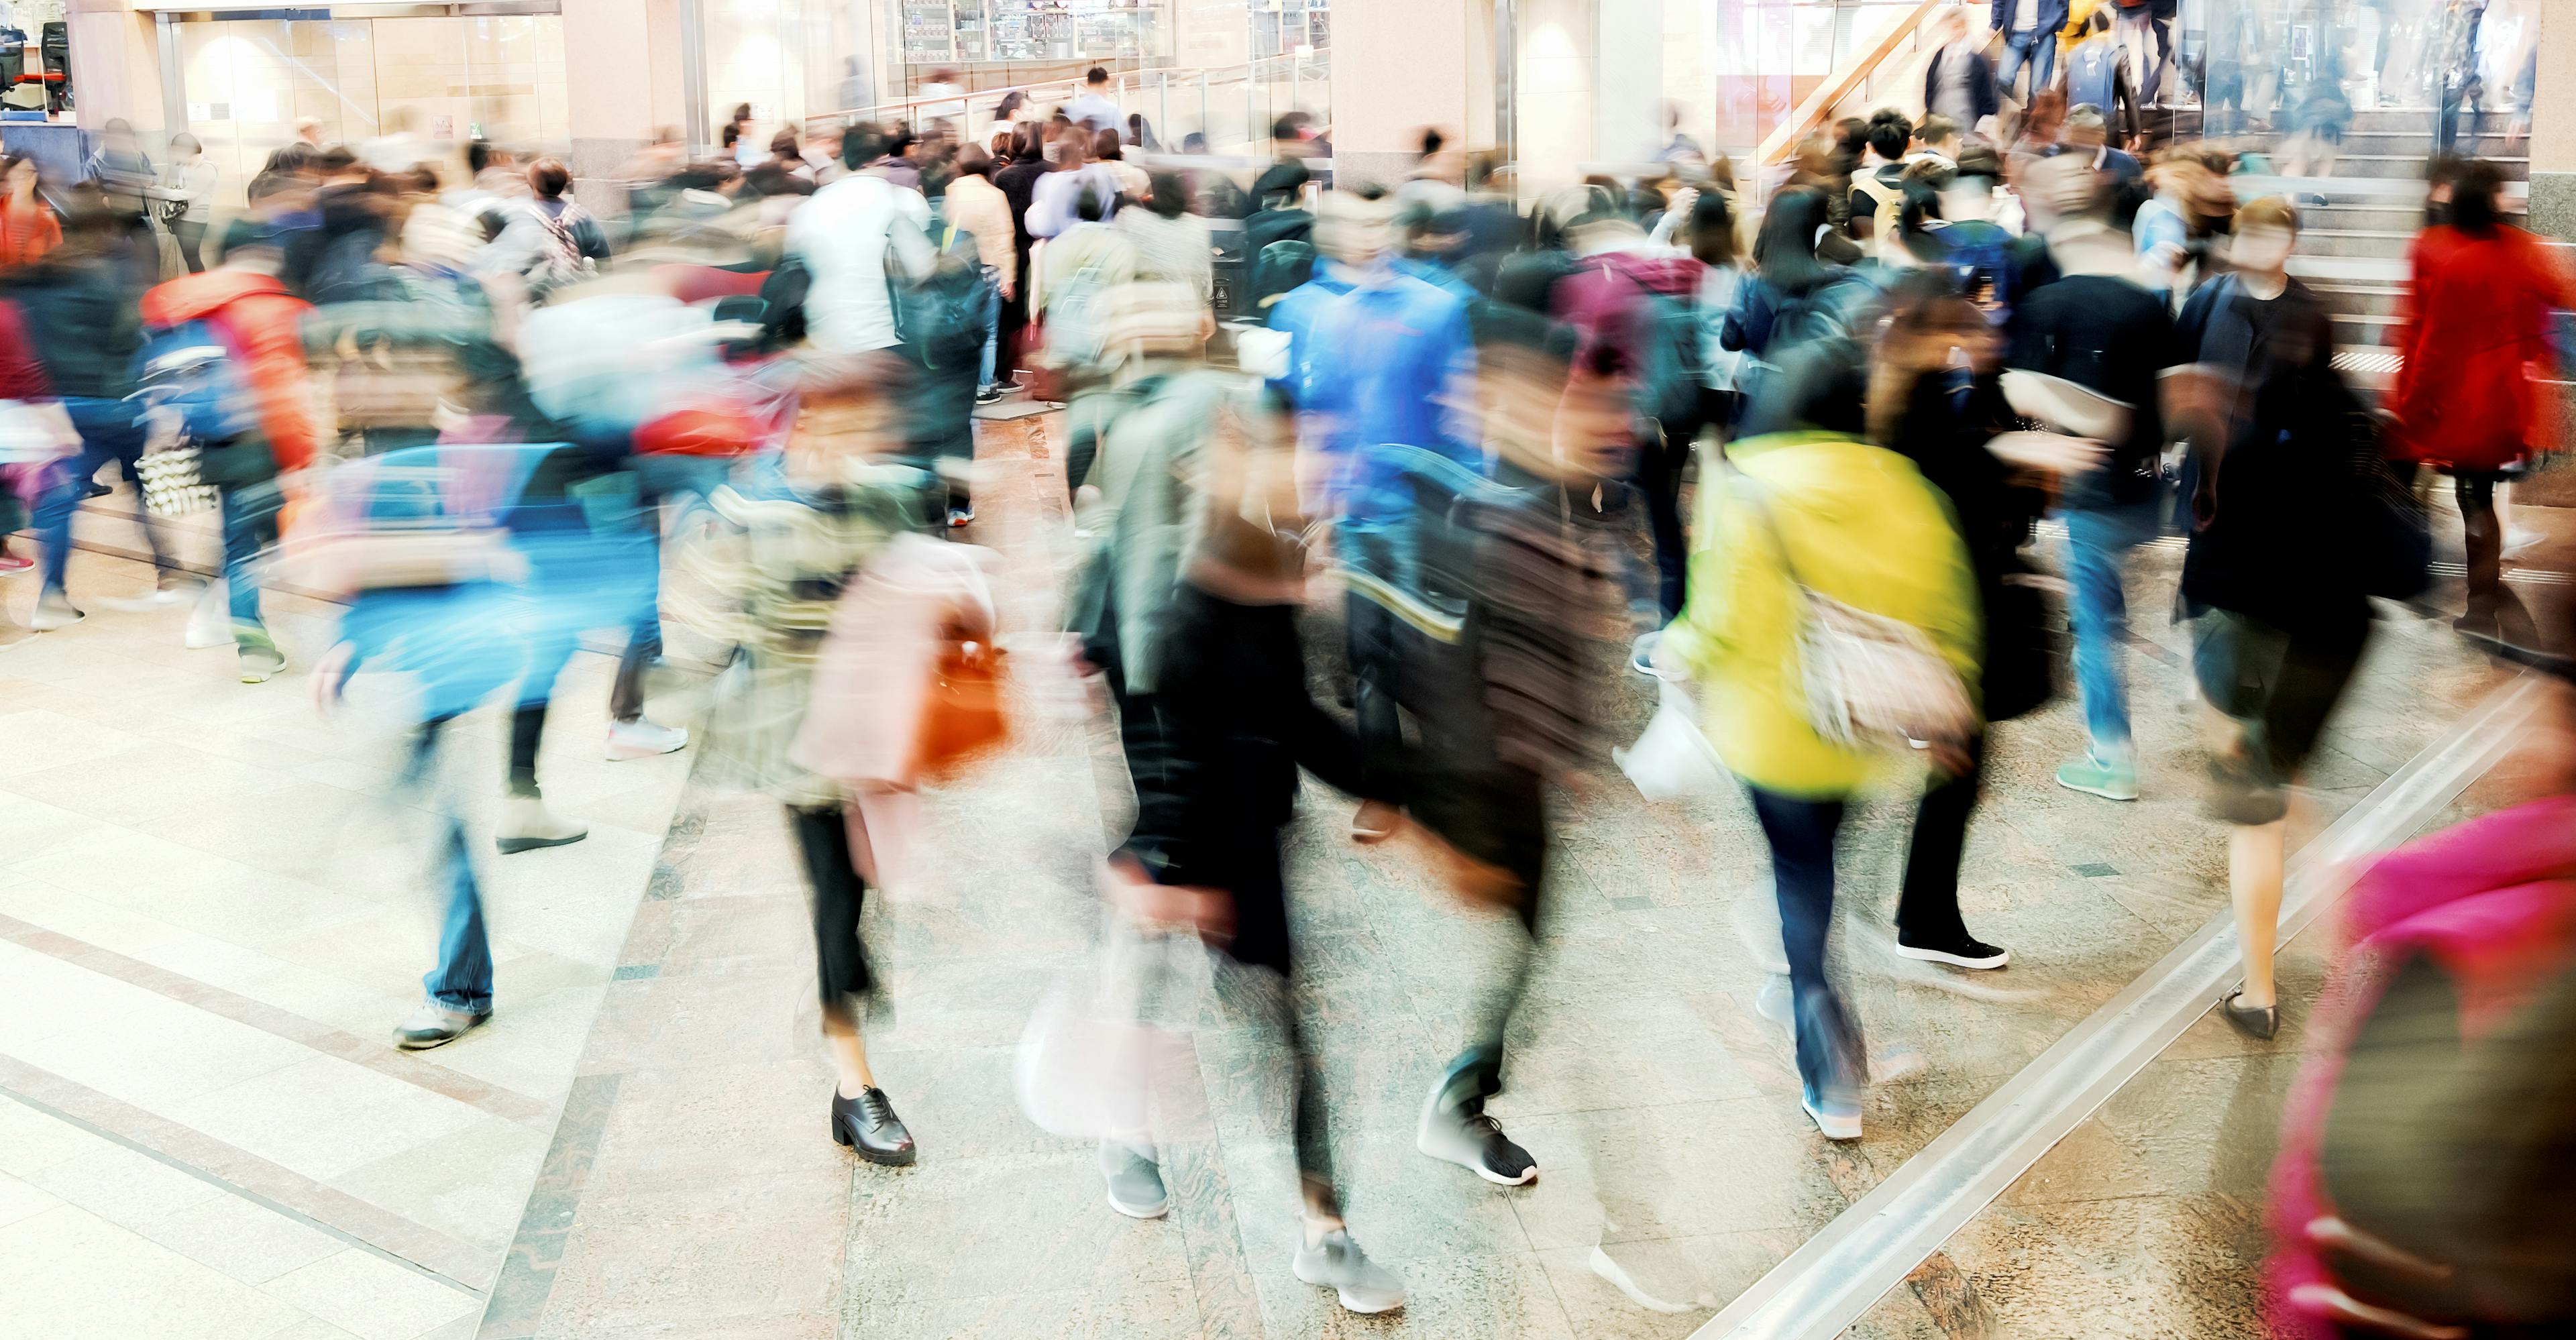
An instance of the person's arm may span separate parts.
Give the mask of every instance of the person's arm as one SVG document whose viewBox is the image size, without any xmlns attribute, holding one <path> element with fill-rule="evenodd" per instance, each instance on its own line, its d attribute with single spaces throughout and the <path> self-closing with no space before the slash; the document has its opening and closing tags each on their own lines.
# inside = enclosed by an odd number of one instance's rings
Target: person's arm
<svg viewBox="0 0 2576 1340">
<path fill-rule="evenodd" d="M 1080 177 L 1078 173 L 1050 172 L 1037 179 L 1032 188 L 1031 203 L 1026 215 L 1027 230 L 1032 238 L 1043 239 L 1058 236 L 1074 223 L 1070 206 L 1074 192 L 1069 188 Z"/>
</svg>

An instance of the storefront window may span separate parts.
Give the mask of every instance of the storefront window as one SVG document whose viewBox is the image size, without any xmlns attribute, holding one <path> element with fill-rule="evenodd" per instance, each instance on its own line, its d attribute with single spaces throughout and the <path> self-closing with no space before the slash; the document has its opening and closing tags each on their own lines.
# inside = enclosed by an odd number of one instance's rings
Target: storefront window
<svg viewBox="0 0 2576 1340">
<path fill-rule="evenodd" d="M 300 119 L 315 118 L 325 142 L 347 142 L 364 152 L 380 142 L 401 157 L 446 161 L 477 137 L 522 153 L 564 153 L 570 140 L 560 16 L 544 15 L 192 20 L 175 23 L 186 129 L 199 139 L 217 170 L 219 198 L 238 206 L 248 181 L 272 152 L 293 140 Z"/>
</svg>

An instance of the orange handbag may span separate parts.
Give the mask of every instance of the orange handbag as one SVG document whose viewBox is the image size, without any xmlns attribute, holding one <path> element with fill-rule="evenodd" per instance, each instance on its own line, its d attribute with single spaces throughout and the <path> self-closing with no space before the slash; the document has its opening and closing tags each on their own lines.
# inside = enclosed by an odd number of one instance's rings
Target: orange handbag
<svg viewBox="0 0 2576 1340">
<path fill-rule="evenodd" d="M 1007 742 L 1009 733 L 1001 702 L 1001 685 L 992 644 L 969 639 L 962 628 L 953 624 L 942 630 L 942 646 L 934 666 L 915 745 L 915 775 L 932 780 L 942 779 Z"/>
</svg>

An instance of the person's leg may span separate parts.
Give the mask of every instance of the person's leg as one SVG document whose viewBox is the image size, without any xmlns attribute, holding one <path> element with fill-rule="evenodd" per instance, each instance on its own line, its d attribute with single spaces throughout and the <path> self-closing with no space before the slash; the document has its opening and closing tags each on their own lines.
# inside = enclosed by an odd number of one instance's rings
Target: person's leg
<svg viewBox="0 0 2576 1340">
<path fill-rule="evenodd" d="M 1640 444 L 1638 483 L 1645 504 L 1657 575 L 1657 598 L 1661 624 L 1668 624 L 1678 616 L 1684 600 L 1687 551 L 1680 508 L 1680 496 L 1694 425 L 1677 425 L 1681 434 L 1678 442 L 1671 436 Z"/>
<path fill-rule="evenodd" d="M 2494 500 L 2495 476 L 2464 471 L 2455 476 L 2455 494 L 2463 520 L 2466 555 L 2466 582 L 2471 616 L 2492 611 L 2500 591 L 2502 535 Z"/>
<path fill-rule="evenodd" d="M 73 409 L 74 422 L 86 442 L 96 441 L 117 464 L 120 472 L 134 490 L 136 522 L 150 551 L 160 588 L 168 592 L 177 573 L 175 557 L 161 532 L 160 520 L 143 505 L 139 465 L 149 438 L 149 425 L 130 401 L 124 400 L 66 400 Z"/>
<path fill-rule="evenodd" d="M 195 274 L 204 272 L 201 250 L 207 224 L 183 220 L 173 223 L 172 229 L 174 240 L 189 273 Z"/>
<path fill-rule="evenodd" d="M 545 804 L 538 777 L 538 760 L 554 684 L 575 647 L 569 635 L 531 643 L 512 713 L 510 747 L 501 816 L 495 826 L 495 843 L 502 855 L 568 844 L 586 838 L 586 827 L 557 817 Z"/>
<path fill-rule="evenodd" d="M 1997 86 L 2004 96 L 2026 105 L 2032 93 L 2042 86 L 2036 82 L 2034 61 L 2037 33 L 2013 31 L 2007 34 L 1997 74 Z M 2027 67 L 2034 70 L 2034 83 L 2030 92 L 2026 93 L 2016 88 L 2016 80 Z"/>
<path fill-rule="evenodd" d="M 2142 91 L 2147 72 L 2145 67 L 2150 40 L 2147 32 L 2146 11 L 2142 8 L 2119 10 L 2115 18 L 2115 37 L 2126 65 L 2130 89 Z"/>
<path fill-rule="evenodd" d="M 2172 49 L 2171 20 L 2152 17 L 2152 11 L 2146 25 L 2151 30 L 2154 42 L 2154 64 L 2142 86 L 2141 100 L 2145 105 L 2158 105 L 2163 83 L 2167 75 Z"/>
<path fill-rule="evenodd" d="M 422 1007 L 396 1027 L 395 1045 L 410 1051 L 445 1045 L 485 1021 L 492 1012 L 493 966 L 478 884 L 474 876 L 462 816 L 437 775 L 440 743 L 446 718 L 426 720 L 414 740 L 401 785 L 432 810 L 432 864 L 445 888 L 446 902 L 436 964 L 423 980 L 425 999 Z"/>
<path fill-rule="evenodd" d="M 994 392 L 1000 331 L 1004 303 L 997 288 L 998 270 L 988 265 L 983 267 L 987 288 L 983 311 L 985 338 L 979 358 L 978 394 Z"/>
<path fill-rule="evenodd" d="M 2042 33 L 2036 35 L 2033 62 L 2035 72 L 2029 85 L 2032 98 L 2052 87 L 2059 46 L 2053 33 Z"/>
<path fill-rule="evenodd" d="M 1958 775 L 1937 780 L 1922 796 L 1914 828 L 1896 918 L 1900 955 L 1971 968 L 2001 967 L 2009 960 L 2005 951 L 1976 940 L 1965 927 L 1958 903 L 1958 883 L 1966 830 L 1981 791 L 1985 738 L 1980 734 L 1969 743 L 1969 766 Z"/>
<path fill-rule="evenodd" d="M 918 1157 L 914 1140 L 875 1081 L 866 1055 L 863 1032 L 864 1002 L 875 986 L 858 930 L 865 887 L 852 856 L 847 817 L 840 805 L 789 806 L 789 818 L 810 885 L 824 1033 L 836 1070 L 836 1086 L 830 1108 L 832 1136 L 871 1163 L 906 1166 Z"/>
<path fill-rule="evenodd" d="M 2286 821 L 2278 820 L 2269 823 L 2232 827 L 2229 840 L 2229 890 L 2246 975 L 2237 999 L 2246 1008 L 2260 1010 L 2277 1005 L 2273 959 L 2284 877 Z"/>
<path fill-rule="evenodd" d="M 2097 766 L 2073 781 L 2063 769 L 2059 780 L 2072 787 L 2125 800 L 2135 797 L 2134 759 L 2124 666 L 2127 653 L 2128 626 L 2123 579 L 2125 553 L 2153 533 L 2153 503 L 2112 508 L 2070 510 L 2065 517 L 2068 533 L 2068 574 L 2074 591 L 2077 677 L 2091 744 L 2088 762 Z"/>
<path fill-rule="evenodd" d="M 54 465 L 49 485 L 41 492 L 34 511 L 42 552 L 40 598 L 54 601 L 65 600 L 72 518 L 85 494 L 89 478 L 110 456 L 85 441 L 82 449 L 65 464 Z"/>
<path fill-rule="evenodd" d="M 1771 850 L 1778 906 L 1796 1016 L 1796 1059 L 1811 1111 L 1834 1138 L 1857 1138 L 1858 1095 L 1865 1078 L 1866 1062 L 1857 1025 L 1827 975 L 1826 955 L 1833 914 L 1835 838 L 1845 809 L 1840 800 L 1804 800 L 1750 788 L 1754 808 Z"/>
</svg>

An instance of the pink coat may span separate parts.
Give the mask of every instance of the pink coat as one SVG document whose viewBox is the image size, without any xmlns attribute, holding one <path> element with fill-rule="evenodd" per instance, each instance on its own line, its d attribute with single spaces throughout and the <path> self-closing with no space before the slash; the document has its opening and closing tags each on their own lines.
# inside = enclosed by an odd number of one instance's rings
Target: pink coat
<svg viewBox="0 0 2576 1340">
<path fill-rule="evenodd" d="M 854 788 L 914 785 L 917 734 L 927 706 L 929 687 L 946 628 L 957 627 L 970 639 L 990 641 L 997 620 L 984 569 L 994 556 L 990 550 L 904 534 L 896 536 L 847 588 L 835 608 L 813 672 L 810 699 L 788 757 L 796 765 Z"/>
<path fill-rule="evenodd" d="M 2312 1025 L 2310 1054 L 2288 1098 L 2280 1153 L 2270 1182 L 2269 1217 L 2275 1249 L 2267 1267 L 2266 1301 L 2272 1335 L 2300 1340 L 2333 1340 L 2337 1331 L 2288 1302 L 2293 1289 L 2329 1280 L 2327 1269 L 2305 1237 L 2305 1225 L 2332 1211 L 2318 1179 L 2317 1163 L 2325 1125 L 2352 1037 L 2386 986 L 2367 965 L 2398 961 L 2416 952 L 2432 956 L 2460 988 L 2463 1026 L 2472 1037 L 2499 1024 L 2576 958 L 2576 796 L 2541 799 L 2470 821 L 2415 842 L 2379 862 L 2355 888 L 2345 923 L 2354 943 L 2336 963 Z"/>
</svg>

